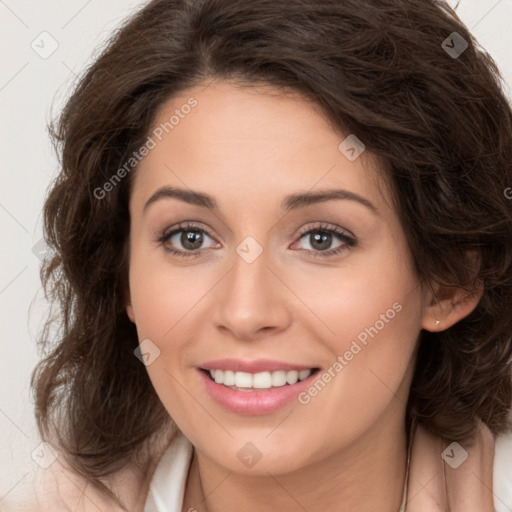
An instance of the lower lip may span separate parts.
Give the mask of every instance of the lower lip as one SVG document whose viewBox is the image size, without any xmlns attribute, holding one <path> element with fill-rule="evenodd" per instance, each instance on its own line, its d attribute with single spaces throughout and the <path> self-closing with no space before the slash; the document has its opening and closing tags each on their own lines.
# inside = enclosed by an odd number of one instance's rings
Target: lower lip
<svg viewBox="0 0 512 512">
<path fill-rule="evenodd" d="M 237 414 L 248 415 L 262 415 L 274 412 L 284 407 L 295 400 L 301 392 L 305 390 L 316 376 L 318 372 L 314 372 L 307 378 L 295 384 L 257 391 L 253 390 L 249 391 L 242 391 L 234 390 L 223 385 L 215 383 L 203 370 L 198 370 L 209 394 L 216 402 L 226 409 Z"/>
</svg>

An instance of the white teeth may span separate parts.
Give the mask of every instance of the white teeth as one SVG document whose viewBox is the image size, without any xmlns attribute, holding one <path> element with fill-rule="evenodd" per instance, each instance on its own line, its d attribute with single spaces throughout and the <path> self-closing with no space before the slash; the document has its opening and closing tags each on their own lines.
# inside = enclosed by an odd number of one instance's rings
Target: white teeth
<svg viewBox="0 0 512 512">
<path fill-rule="evenodd" d="M 218 384 L 222 384 L 229 387 L 261 389 L 268 389 L 272 387 L 281 387 L 287 385 L 292 385 L 307 378 L 311 375 L 312 370 L 303 370 L 299 372 L 295 370 L 287 371 L 282 370 L 271 372 L 262 372 L 254 374 L 243 372 L 235 372 L 228 370 L 225 371 L 216 369 L 218 370 L 209 370 L 212 379 Z"/>
<path fill-rule="evenodd" d="M 253 380 L 252 387 L 255 388 L 263 389 L 270 388 L 272 385 L 272 380 L 271 373 L 269 372 L 262 372 L 253 375 Z"/>
<path fill-rule="evenodd" d="M 238 387 L 245 387 L 247 388 L 252 387 L 253 383 L 253 379 L 252 374 L 244 372 L 236 372 L 235 375 L 235 386 Z M 216 376 L 218 372 L 223 372 L 220 370 L 216 370 Z"/>
<path fill-rule="evenodd" d="M 231 371 L 227 370 L 229 371 L 224 371 L 223 382 L 224 385 L 229 386 L 235 385 L 235 372 Z"/>
<path fill-rule="evenodd" d="M 311 374 L 311 370 L 303 370 L 299 372 L 299 378 L 298 376 L 299 381 L 301 381 L 307 378 Z"/>
<path fill-rule="evenodd" d="M 271 376 L 272 380 L 272 386 L 277 387 L 284 386 L 286 383 L 286 372 L 284 371 L 275 371 L 277 372 L 272 372 Z"/>
<path fill-rule="evenodd" d="M 298 380 L 299 375 L 298 372 L 299 371 L 295 371 L 291 370 L 293 371 L 288 371 L 286 374 L 286 379 L 287 383 L 291 385 L 295 384 Z"/>
</svg>

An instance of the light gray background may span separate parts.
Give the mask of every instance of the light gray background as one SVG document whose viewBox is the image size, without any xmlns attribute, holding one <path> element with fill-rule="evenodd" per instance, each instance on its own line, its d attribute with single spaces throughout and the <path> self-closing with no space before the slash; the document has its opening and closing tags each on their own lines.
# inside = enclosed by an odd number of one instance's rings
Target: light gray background
<svg viewBox="0 0 512 512">
<path fill-rule="evenodd" d="M 139 0 L 44 0 L 0 0 L 0 44 L 3 60 L 0 70 L 0 104 L 2 124 L 1 153 L 0 221 L 2 248 L 0 255 L 0 316 L 1 320 L 0 395 L 0 510 L 3 498 L 15 487 L 26 485 L 36 466 L 30 455 L 40 442 L 36 433 L 29 387 L 30 374 L 37 360 L 35 339 L 47 309 L 42 298 L 39 277 L 39 260 L 32 248 L 41 238 L 41 209 L 48 185 L 57 171 L 58 163 L 49 143 L 46 127 L 52 101 L 56 112 L 61 106 L 74 81 L 121 20 L 146 3 Z M 512 82 L 512 0 L 461 0 L 457 11 L 485 49 L 495 58 L 505 77 L 507 93 L 511 98 L 509 86 Z M 59 46 L 48 58 L 42 58 L 30 45 L 35 45 L 40 53 L 51 50 L 52 40 L 39 34 L 46 30 Z M 29 308 L 32 302 L 32 309 L 29 320 Z"/>
</svg>

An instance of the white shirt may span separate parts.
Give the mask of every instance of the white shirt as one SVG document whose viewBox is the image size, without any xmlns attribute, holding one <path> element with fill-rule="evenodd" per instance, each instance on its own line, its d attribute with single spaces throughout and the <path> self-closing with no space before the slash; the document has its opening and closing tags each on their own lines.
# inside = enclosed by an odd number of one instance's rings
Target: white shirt
<svg viewBox="0 0 512 512">
<path fill-rule="evenodd" d="M 187 477 L 193 454 L 193 446 L 183 434 L 179 433 L 173 440 L 159 462 L 151 481 L 149 492 L 144 508 L 144 512 L 182 512 L 183 501 Z M 493 479 L 494 500 L 496 512 L 510 512 L 512 508 L 512 433 L 496 437 Z M 400 511 L 404 509 L 406 498 L 406 492 L 404 498 Z M 184 512 L 195 512 L 193 509 Z"/>
</svg>

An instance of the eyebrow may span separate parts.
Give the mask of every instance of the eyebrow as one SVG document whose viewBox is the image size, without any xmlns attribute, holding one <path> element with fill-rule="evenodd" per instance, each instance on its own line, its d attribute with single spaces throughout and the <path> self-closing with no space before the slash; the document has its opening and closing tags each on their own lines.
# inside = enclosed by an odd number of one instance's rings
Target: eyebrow
<svg viewBox="0 0 512 512">
<path fill-rule="evenodd" d="M 358 202 L 374 213 L 377 213 L 377 208 L 367 199 L 353 192 L 342 189 L 327 189 L 314 192 L 295 193 L 285 197 L 281 204 L 282 210 L 289 211 L 332 200 L 346 200 Z M 150 205 L 160 200 L 165 199 L 174 198 L 190 204 L 205 208 L 216 212 L 220 211 L 217 201 L 212 197 L 204 193 L 168 186 L 164 186 L 155 191 L 151 197 L 146 202 L 143 208 L 144 213 Z"/>
</svg>

